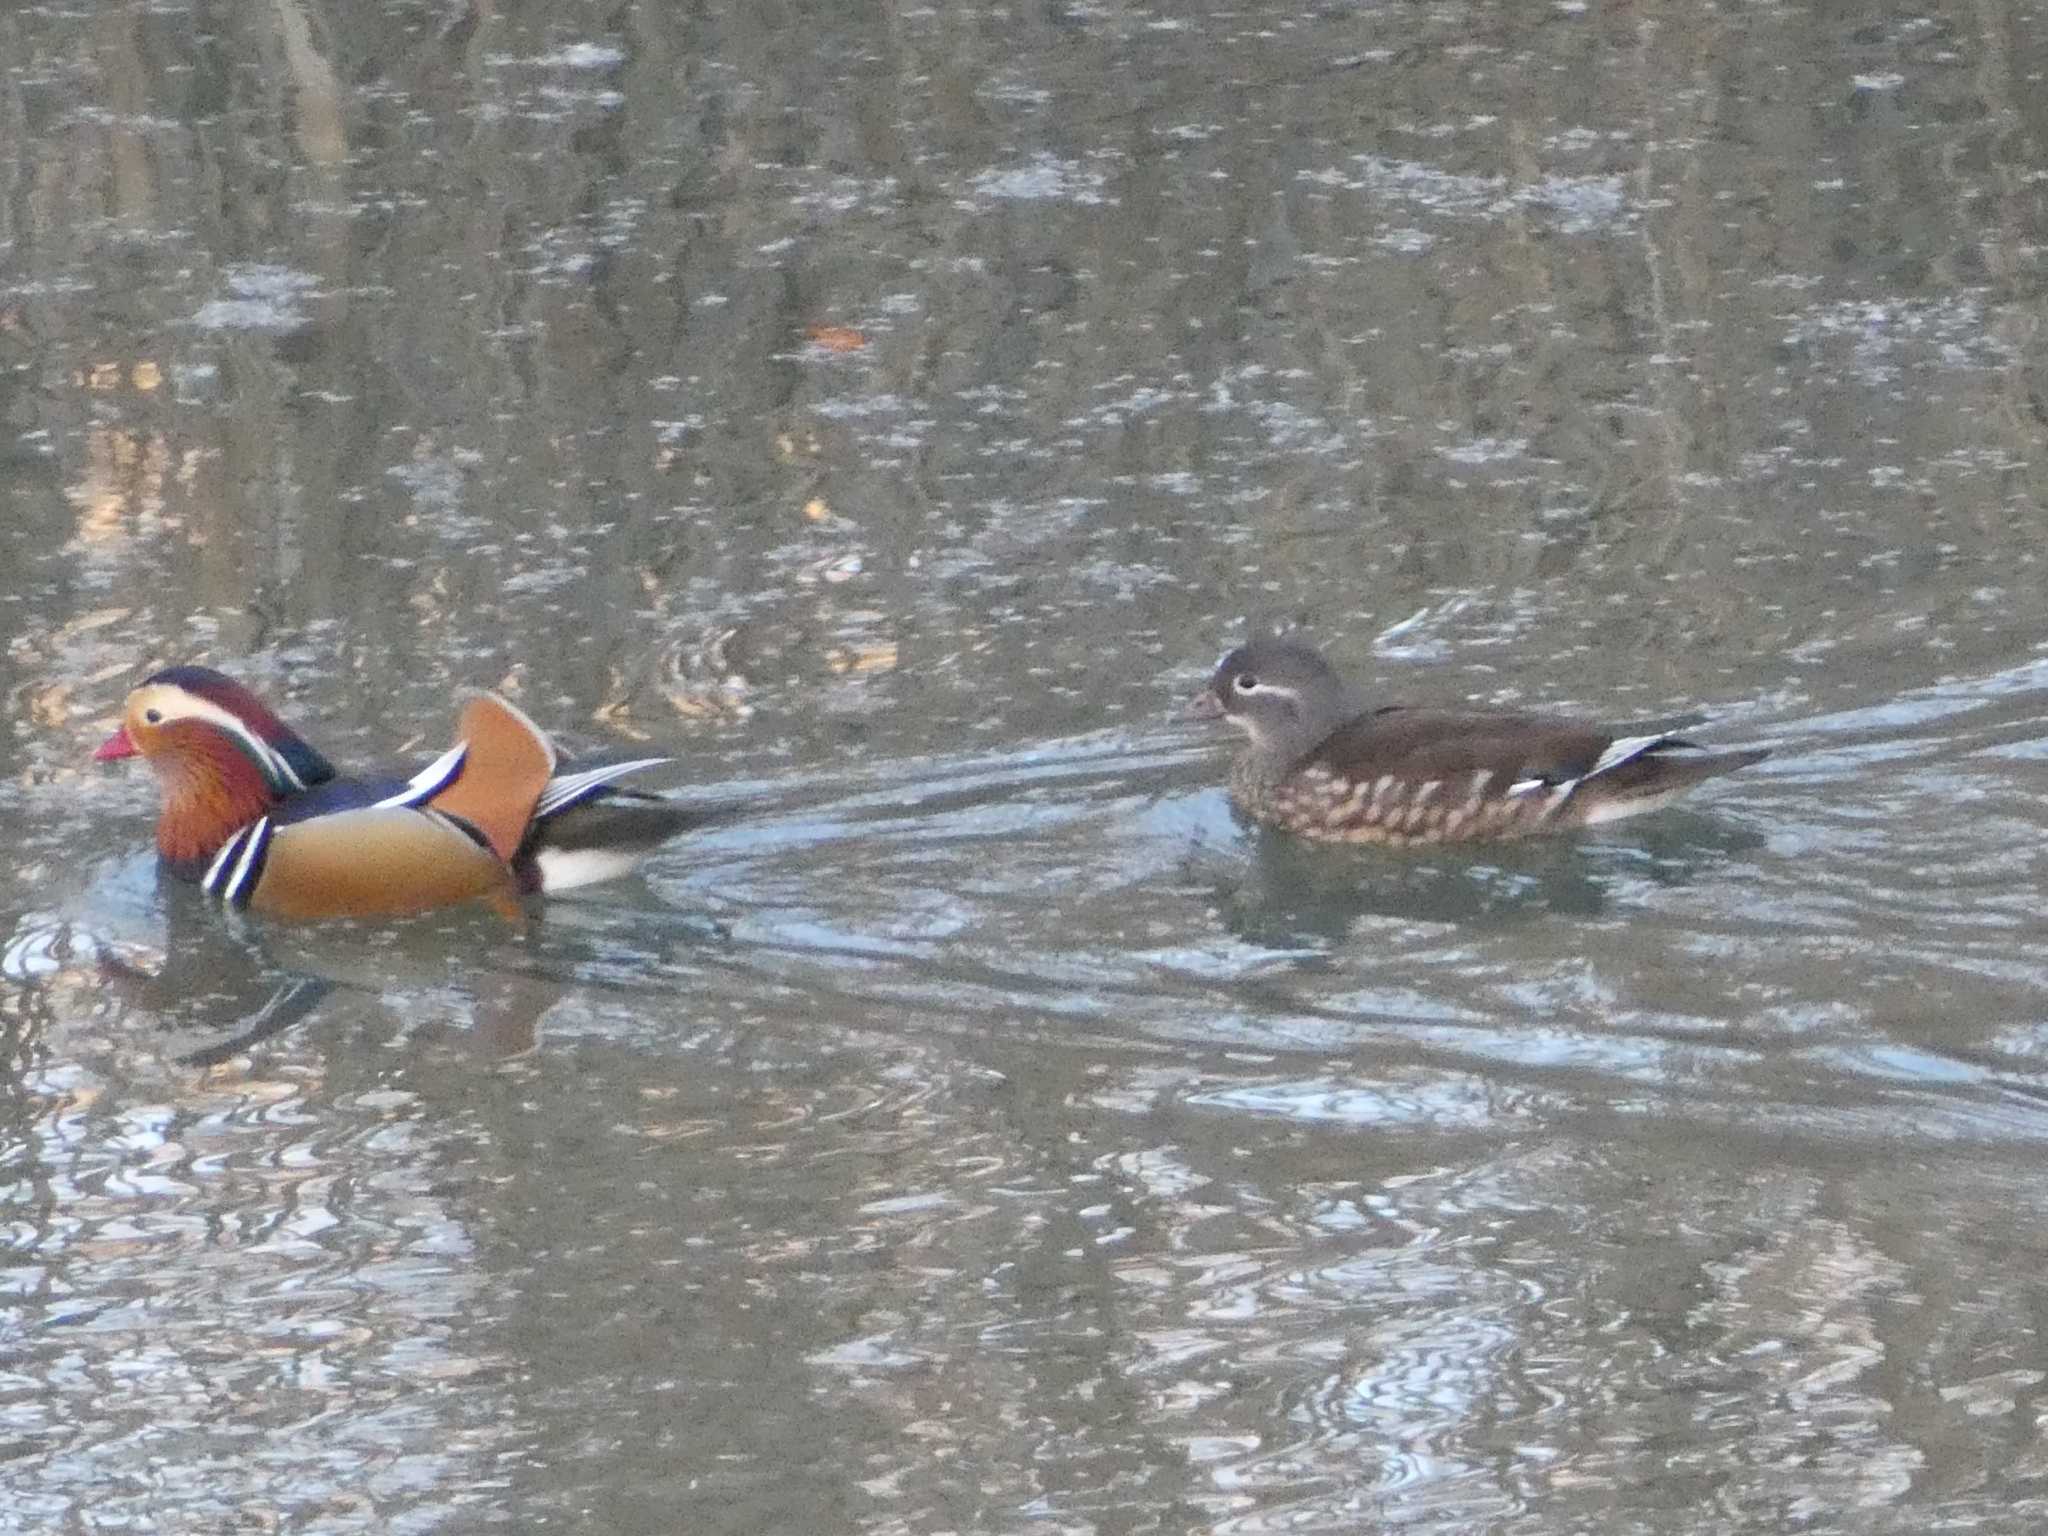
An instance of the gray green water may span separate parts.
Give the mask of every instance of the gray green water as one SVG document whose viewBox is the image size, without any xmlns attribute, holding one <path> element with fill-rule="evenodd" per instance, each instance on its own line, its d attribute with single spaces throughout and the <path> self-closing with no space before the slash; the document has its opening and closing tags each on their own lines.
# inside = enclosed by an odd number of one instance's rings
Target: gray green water
<svg viewBox="0 0 2048 1536">
<path fill-rule="evenodd" d="M 16 6 L 0 15 L 0 985 L 0 1531 L 1101 1532 L 2034 1532 L 2048 1517 L 2048 969 L 2041 961 L 2048 748 L 2043 551 L 2048 22 L 2038 6 L 482 4 L 170 4 Z M 501 685 L 574 745 L 676 752 L 682 788 L 751 797 L 757 811 L 518 931 L 481 912 L 393 926 L 238 927 L 153 883 L 146 781 L 86 762 L 134 679 L 185 659 L 234 669 L 342 760 L 418 760 L 443 744 L 459 688 Z M 1627 721 L 1706 713 L 1711 737 L 1779 751 L 1681 809 L 1577 843 L 1416 858 L 1300 849 L 1240 828 L 1219 789 L 1228 749 L 1172 712 L 1251 617 L 1296 617 L 1386 697 L 1550 705 Z"/>
</svg>

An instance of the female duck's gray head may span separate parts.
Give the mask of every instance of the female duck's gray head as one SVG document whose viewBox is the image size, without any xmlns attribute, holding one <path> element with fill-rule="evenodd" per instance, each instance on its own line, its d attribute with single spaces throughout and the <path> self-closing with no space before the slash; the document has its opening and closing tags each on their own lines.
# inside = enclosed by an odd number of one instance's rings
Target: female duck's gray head
<svg viewBox="0 0 2048 1536">
<path fill-rule="evenodd" d="M 1292 638 L 1260 638 L 1234 649 L 1221 658 L 1206 690 L 1191 703 L 1190 714 L 1200 719 L 1222 719 L 1245 732 L 1255 752 L 1277 762 L 1292 763 L 1308 753 L 1338 727 L 1361 712 L 1346 684 L 1313 647 Z"/>
</svg>

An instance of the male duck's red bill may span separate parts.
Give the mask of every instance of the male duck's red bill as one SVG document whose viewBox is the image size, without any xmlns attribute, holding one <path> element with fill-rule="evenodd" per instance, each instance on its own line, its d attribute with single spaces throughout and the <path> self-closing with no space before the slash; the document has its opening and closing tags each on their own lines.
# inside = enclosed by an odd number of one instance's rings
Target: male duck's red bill
<svg viewBox="0 0 2048 1536">
<path fill-rule="evenodd" d="M 157 672 L 128 695 L 120 727 L 93 753 L 99 763 L 141 755 L 155 772 L 162 799 L 155 840 L 166 869 L 238 907 L 285 918 L 404 915 L 480 898 L 515 917 L 522 894 L 563 889 L 622 874 L 663 839 L 727 813 L 730 807 L 687 806 L 616 786 L 619 778 L 671 760 L 649 757 L 560 773 L 554 744 L 525 714 L 494 693 L 474 697 L 460 714 L 455 745 L 420 773 L 344 776 L 247 689 L 210 667 L 180 666 Z"/>
</svg>

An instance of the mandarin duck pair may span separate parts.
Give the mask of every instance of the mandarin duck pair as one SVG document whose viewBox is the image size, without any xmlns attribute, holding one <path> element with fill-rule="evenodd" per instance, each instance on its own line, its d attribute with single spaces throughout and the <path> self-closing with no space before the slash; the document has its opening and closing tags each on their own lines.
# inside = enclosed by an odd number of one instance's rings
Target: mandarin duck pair
<svg viewBox="0 0 2048 1536">
<path fill-rule="evenodd" d="M 157 775 L 162 801 L 156 841 L 164 867 L 237 908 L 285 918 L 400 915 L 480 898 L 515 916 L 522 897 L 614 877 L 665 839 L 724 813 L 622 788 L 617 780 L 671 759 L 642 758 L 562 773 L 550 739 L 518 709 L 494 694 L 480 694 L 462 710 L 455 745 L 418 774 L 344 777 L 249 691 L 212 669 L 185 665 L 156 673 L 127 697 L 122 726 L 94 754 L 102 762 L 141 754 Z M 1312 839 L 1400 845 L 1507 839 L 1584 827 L 1660 808 L 1702 781 L 1758 762 L 1765 749 L 1711 751 L 1671 733 L 1624 735 L 1546 715 L 1365 706 L 1317 650 L 1295 638 L 1261 638 L 1227 653 L 1188 713 L 1239 727 L 1250 740 L 1230 775 L 1233 798 L 1248 817 Z"/>
</svg>

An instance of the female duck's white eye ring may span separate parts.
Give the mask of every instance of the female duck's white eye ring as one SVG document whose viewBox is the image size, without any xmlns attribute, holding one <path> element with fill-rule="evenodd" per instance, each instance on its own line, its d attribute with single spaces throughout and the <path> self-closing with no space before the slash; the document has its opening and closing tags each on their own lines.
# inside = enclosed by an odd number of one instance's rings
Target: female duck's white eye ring
<svg viewBox="0 0 2048 1536">
<path fill-rule="evenodd" d="M 1253 691 L 1258 685 L 1257 679 L 1249 674 L 1239 674 L 1234 681 L 1234 687 L 1238 692 L 1243 693 Z"/>
</svg>

